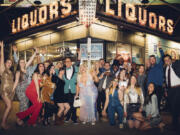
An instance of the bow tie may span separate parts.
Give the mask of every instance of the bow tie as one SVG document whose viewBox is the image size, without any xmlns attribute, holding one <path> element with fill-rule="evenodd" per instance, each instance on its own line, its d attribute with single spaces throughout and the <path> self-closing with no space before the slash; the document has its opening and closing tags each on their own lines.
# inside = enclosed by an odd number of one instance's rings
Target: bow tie
<svg viewBox="0 0 180 135">
<path fill-rule="evenodd" d="M 70 70 L 72 68 L 70 67 L 68 68 L 66 68 L 66 70 Z"/>
</svg>

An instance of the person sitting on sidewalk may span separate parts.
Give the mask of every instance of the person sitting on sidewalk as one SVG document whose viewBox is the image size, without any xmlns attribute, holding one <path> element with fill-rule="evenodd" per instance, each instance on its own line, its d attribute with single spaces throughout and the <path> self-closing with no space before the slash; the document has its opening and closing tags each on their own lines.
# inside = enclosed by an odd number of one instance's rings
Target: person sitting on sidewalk
<svg viewBox="0 0 180 135">
<path fill-rule="evenodd" d="M 144 109 L 145 113 L 145 117 L 141 114 L 143 113 L 138 112 L 133 114 L 134 118 L 142 122 L 141 127 L 140 125 L 140 130 L 145 130 L 150 129 L 155 127 L 159 127 L 161 131 L 163 131 L 163 127 L 166 125 L 162 122 L 162 120 L 160 116 L 158 106 L 158 102 L 157 97 L 155 93 L 155 87 L 153 83 L 149 83 L 148 87 L 148 91 L 147 96 L 145 100 Z"/>
</svg>

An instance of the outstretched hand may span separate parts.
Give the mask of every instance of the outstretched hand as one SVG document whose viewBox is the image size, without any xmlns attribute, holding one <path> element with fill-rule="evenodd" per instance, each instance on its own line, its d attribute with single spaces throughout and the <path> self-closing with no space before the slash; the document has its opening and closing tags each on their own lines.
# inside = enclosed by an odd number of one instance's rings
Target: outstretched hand
<svg viewBox="0 0 180 135">
<path fill-rule="evenodd" d="M 39 53 L 39 49 L 38 48 L 34 48 L 36 53 Z"/>
<path fill-rule="evenodd" d="M 162 48 L 161 42 L 159 40 L 157 47 L 158 45 L 158 48 Z"/>
<path fill-rule="evenodd" d="M 16 45 L 13 45 L 12 48 L 14 52 L 17 52 L 17 49 Z"/>
</svg>

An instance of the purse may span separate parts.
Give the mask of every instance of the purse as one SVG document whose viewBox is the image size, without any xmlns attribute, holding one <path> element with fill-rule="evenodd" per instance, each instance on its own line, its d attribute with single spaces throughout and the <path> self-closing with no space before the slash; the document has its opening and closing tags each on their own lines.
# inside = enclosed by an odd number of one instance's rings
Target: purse
<svg viewBox="0 0 180 135">
<path fill-rule="evenodd" d="M 74 99 L 73 107 L 77 108 L 81 106 L 82 105 L 81 101 L 79 97 L 78 97 Z"/>
</svg>

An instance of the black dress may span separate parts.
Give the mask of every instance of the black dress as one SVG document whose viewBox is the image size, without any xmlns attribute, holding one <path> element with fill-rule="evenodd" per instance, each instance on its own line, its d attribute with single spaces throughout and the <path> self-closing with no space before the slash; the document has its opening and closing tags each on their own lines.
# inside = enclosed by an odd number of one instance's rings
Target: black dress
<svg viewBox="0 0 180 135">
<path fill-rule="evenodd" d="M 64 93 L 64 87 L 65 83 L 64 80 L 61 79 L 55 75 L 53 75 L 52 78 L 52 82 L 56 84 L 56 88 L 53 95 L 53 99 L 55 104 L 60 103 L 65 103 L 68 101 L 65 100 Z"/>
</svg>

